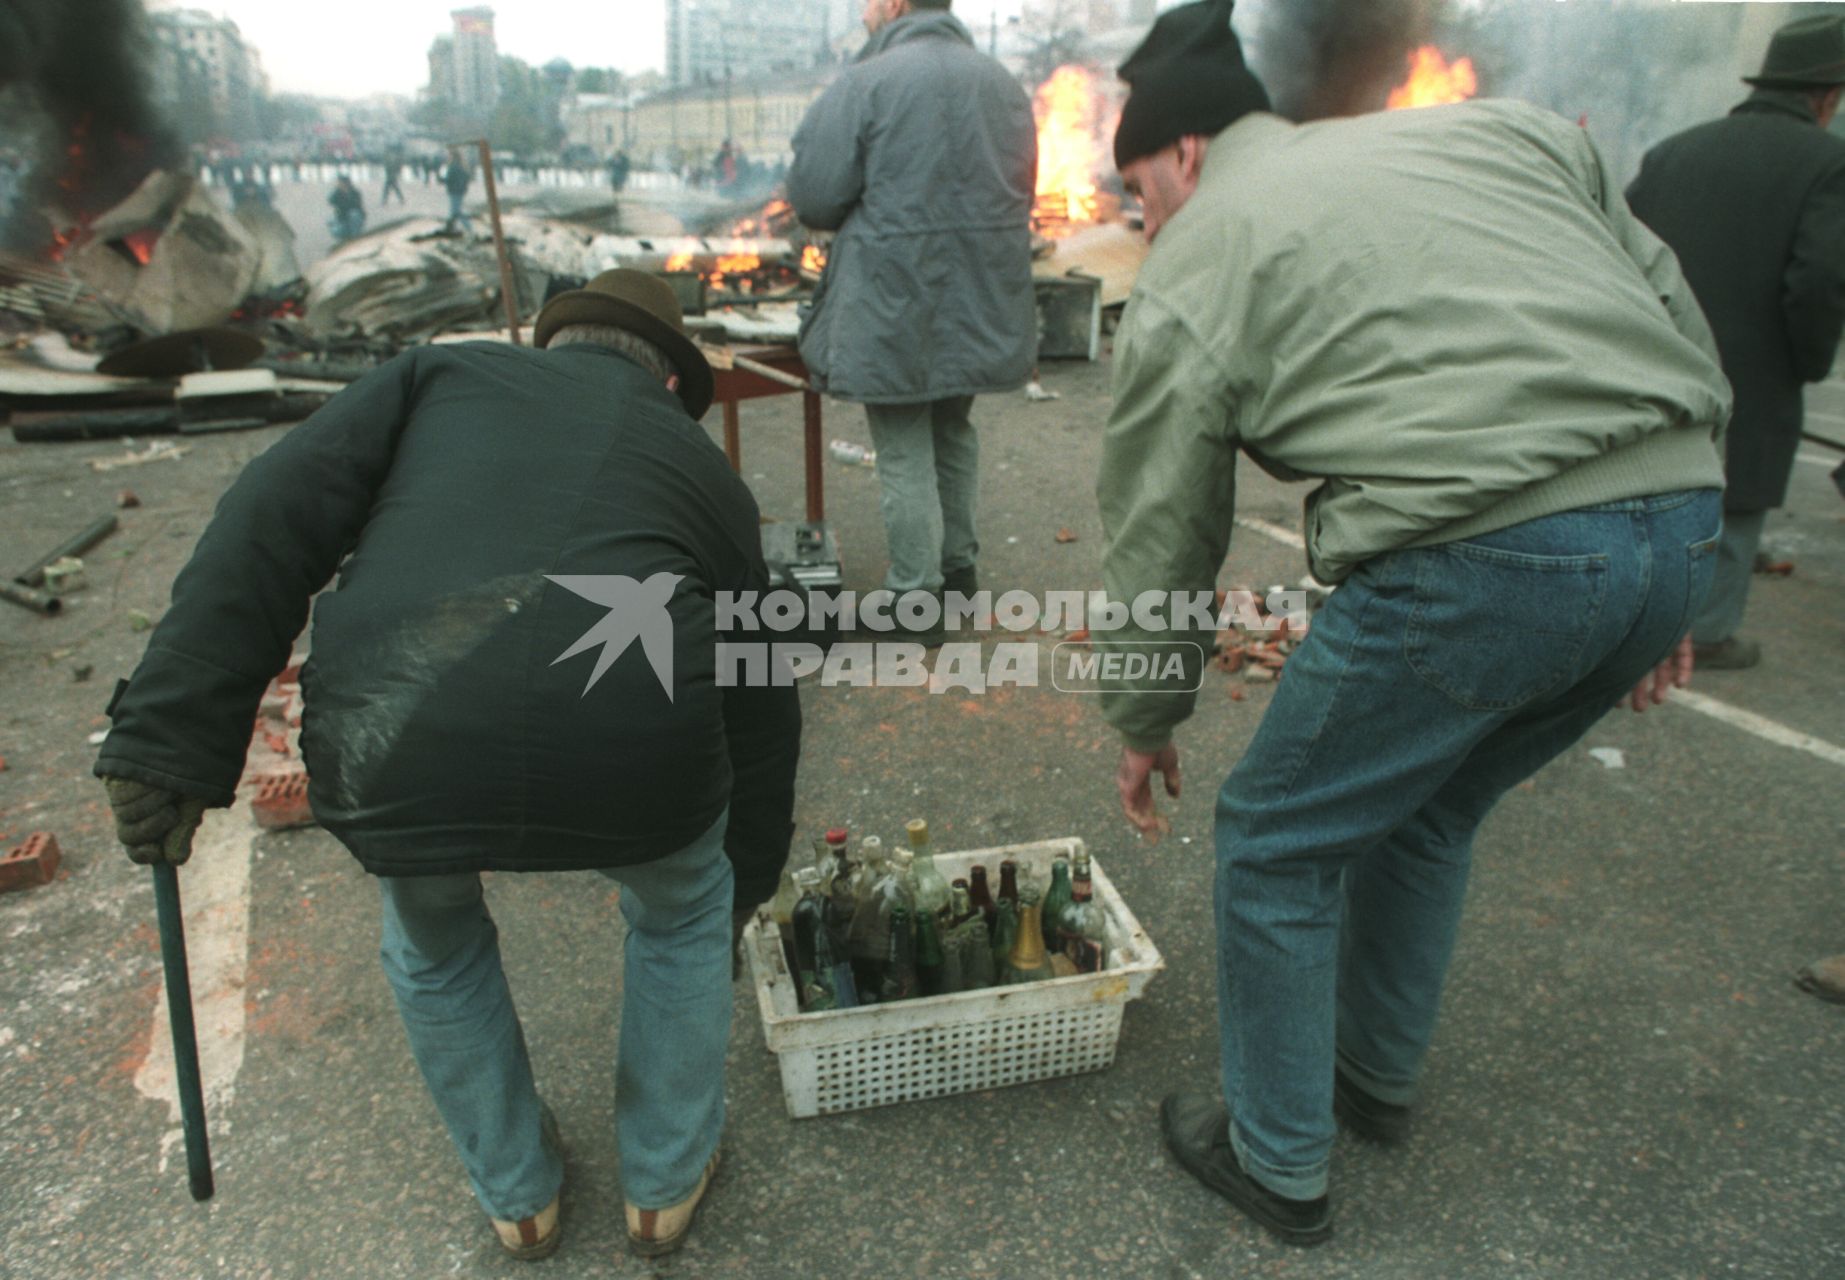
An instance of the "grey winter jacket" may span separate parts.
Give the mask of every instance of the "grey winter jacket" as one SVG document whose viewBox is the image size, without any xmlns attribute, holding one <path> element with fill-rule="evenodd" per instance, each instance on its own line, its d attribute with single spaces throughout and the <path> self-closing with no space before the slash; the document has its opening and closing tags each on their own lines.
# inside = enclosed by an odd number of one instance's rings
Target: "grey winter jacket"
<svg viewBox="0 0 1845 1280">
<path fill-rule="evenodd" d="M 873 36 L 858 59 L 812 105 L 793 139 L 794 162 L 788 176 L 788 197 L 806 226 L 837 231 L 815 298 L 803 318 L 800 350 L 818 385 L 836 398 L 869 403 L 907 403 L 1015 389 L 1029 377 L 1036 346 L 1029 226 L 1038 159 L 1030 100 L 1007 72 L 976 49 L 966 28 L 947 12 L 922 11 L 896 19 Z"/>
</svg>

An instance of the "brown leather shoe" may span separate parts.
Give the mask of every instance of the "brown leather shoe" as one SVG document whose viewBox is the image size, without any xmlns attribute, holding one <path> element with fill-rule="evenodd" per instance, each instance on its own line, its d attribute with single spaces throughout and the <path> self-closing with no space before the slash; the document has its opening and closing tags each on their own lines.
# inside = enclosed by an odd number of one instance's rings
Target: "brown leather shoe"
<svg viewBox="0 0 1845 1280">
<path fill-rule="evenodd" d="M 693 1225 L 695 1218 L 717 1169 L 718 1153 L 714 1152 L 705 1167 L 698 1184 L 689 1197 L 675 1205 L 660 1209 L 642 1209 L 629 1202 L 625 1204 L 630 1251 L 645 1258 L 659 1257 L 681 1248 Z"/>
<path fill-rule="evenodd" d="M 1845 953 L 1824 958 L 1800 969 L 1795 976 L 1796 985 L 1801 989 L 1829 1002 L 1845 1004 Z"/>
<path fill-rule="evenodd" d="M 1762 654 L 1760 642 L 1732 637 L 1722 641 L 1705 644 L 1694 644 L 1694 668 L 1708 670 L 1741 670 L 1754 667 L 1760 662 Z"/>
<path fill-rule="evenodd" d="M 495 1218 L 491 1219 L 496 1234 L 502 1246 L 511 1257 L 521 1260 L 537 1260 L 550 1256 L 561 1242 L 560 1197 L 555 1198 L 536 1215 L 511 1222 Z"/>
</svg>

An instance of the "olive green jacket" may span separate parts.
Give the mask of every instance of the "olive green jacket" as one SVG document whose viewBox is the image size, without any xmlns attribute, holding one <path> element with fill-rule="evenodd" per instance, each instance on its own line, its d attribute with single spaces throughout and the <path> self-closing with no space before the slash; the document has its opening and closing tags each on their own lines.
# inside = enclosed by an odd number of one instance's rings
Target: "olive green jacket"
<svg viewBox="0 0 1845 1280">
<path fill-rule="evenodd" d="M 1564 510 L 1646 494 L 1723 485 L 1719 443 L 1731 404 L 1709 329 L 1670 251 L 1634 218 L 1585 130 L 1524 103 L 1485 101 L 1296 126 L 1270 114 L 1247 116 L 1212 141 L 1196 193 L 1160 230 L 1117 333 L 1113 394 L 1098 491 L 1106 538 L 1105 579 L 1110 598 L 1213 589 L 1230 541 L 1238 450 L 1277 479 L 1320 481 L 1306 500 L 1304 530 L 1312 573 L 1333 584 L 1379 553 L 1471 537 Z M 1191 711 L 1191 696 L 1126 686 L 1104 692 L 1104 713 L 1135 748 L 1156 749 Z M 1147 638 L 1132 627 L 1111 638 Z"/>
</svg>

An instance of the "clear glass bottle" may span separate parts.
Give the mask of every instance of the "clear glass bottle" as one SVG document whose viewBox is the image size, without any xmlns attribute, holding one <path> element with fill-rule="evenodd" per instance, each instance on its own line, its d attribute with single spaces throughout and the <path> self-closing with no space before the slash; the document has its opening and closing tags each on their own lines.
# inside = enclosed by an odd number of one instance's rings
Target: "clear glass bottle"
<svg viewBox="0 0 1845 1280">
<path fill-rule="evenodd" d="M 852 965 L 862 1003 L 871 1003 L 880 998 L 883 970 L 888 960 L 888 928 L 881 914 L 876 889 L 889 874 L 889 864 L 879 836 L 868 836 L 860 844 L 861 857 L 851 877 L 854 906 L 848 945 Z"/>
<path fill-rule="evenodd" d="M 958 957 L 958 990 L 977 990 L 993 985 L 994 967 L 991 942 L 982 913 L 972 906 L 969 893 L 963 882 L 956 881 L 954 909 L 958 922 L 951 931 L 950 940 Z"/>
<path fill-rule="evenodd" d="M 914 858 L 915 892 L 917 910 L 934 916 L 939 930 L 944 922 L 951 904 L 951 889 L 935 865 L 926 820 L 913 819 L 906 823 L 906 831 Z"/>
<path fill-rule="evenodd" d="M 1070 862 L 1059 856 L 1052 862 L 1049 886 L 1044 894 L 1041 911 L 1042 932 L 1047 951 L 1053 954 L 1062 952 L 1061 933 L 1064 914 L 1072 898 Z"/>
<path fill-rule="evenodd" d="M 999 981 L 999 975 L 1003 970 L 1017 937 L 1018 929 L 1018 916 L 1014 901 L 1007 899 L 1000 899 L 997 904 L 994 930 L 991 941 L 991 951 L 994 965 L 995 981 Z"/>
<path fill-rule="evenodd" d="M 1053 976 L 1049 956 L 1044 946 L 1041 925 L 1041 904 L 1034 888 L 1025 888 L 1022 892 L 1019 914 L 1018 934 L 999 978 L 1001 984 L 1015 984 L 1043 980 Z"/>
<path fill-rule="evenodd" d="M 1107 969 L 1110 954 L 1106 913 L 1094 895 L 1087 857 L 1079 855 L 1075 877 L 1072 884 L 1072 899 L 1064 914 L 1060 948 L 1078 973 L 1096 973 Z"/>
</svg>

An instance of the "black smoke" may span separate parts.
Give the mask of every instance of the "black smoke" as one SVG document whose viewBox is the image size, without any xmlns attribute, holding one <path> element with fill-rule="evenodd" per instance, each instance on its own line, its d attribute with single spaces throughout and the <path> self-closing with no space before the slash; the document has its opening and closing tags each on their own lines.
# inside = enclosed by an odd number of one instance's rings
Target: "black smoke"
<svg viewBox="0 0 1845 1280">
<path fill-rule="evenodd" d="M 1446 0 L 1266 0 L 1255 13 L 1252 60 L 1280 114 L 1300 122 L 1381 109 L 1390 90 L 1406 78 L 1410 52 L 1429 41 L 1446 6 Z"/>
<path fill-rule="evenodd" d="M 11 217 L 0 231 L 0 242 L 11 248 L 34 248 L 47 243 L 54 221 L 71 220 L 109 208 L 135 189 L 151 170 L 174 163 L 183 153 L 153 100 L 149 27 L 141 0 L 0 0 L 0 109 L 5 109 L 11 144 L 25 144 L 26 177 Z"/>
</svg>

